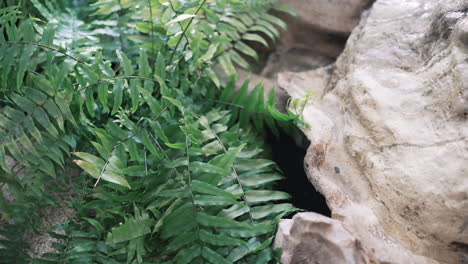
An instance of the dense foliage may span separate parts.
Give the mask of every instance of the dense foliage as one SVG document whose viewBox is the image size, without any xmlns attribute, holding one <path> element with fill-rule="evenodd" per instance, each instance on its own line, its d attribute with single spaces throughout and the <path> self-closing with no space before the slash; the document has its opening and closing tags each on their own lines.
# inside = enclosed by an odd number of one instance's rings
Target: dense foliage
<svg viewBox="0 0 468 264">
<path fill-rule="evenodd" d="M 279 168 L 265 156 L 260 132 L 266 128 L 275 131 L 277 126 L 290 127 L 297 121 L 297 113 L 280 113 L 275 106 L 274 89 L 265 100 L 263 85 L 259 84 L 250 92 L 247 80 L 236 94 L 235 64 L 248 69 L 247 57 L 257 58 L 257 54 L 247 43 L 256 42 L 266 45 L 279 36 L 276 26 L 285 27 L 281 20 L 267 13 L 270 8 L 286 11 L 270 0 L 190 0 L 100 0 L 90 5 L 85 1 L 26 1 L 22 4 L 7 0 L 0 12 L 0 180 L 2 190 L 0 197 L 0 263 L 273 263 L 278 258 L 270 247 L 278 220 L 295 209 L 287 202 L 288 194 L 274 190 L 274 183 L 282 177 Z M 56 250 L 41 256 L 31 254 L 27 240 L 28 234 L 44 232 L 40 225 L 40 209 L 49 206 L 62 206 L 65 202 L 75 210 L 74 216 L 64 224 L 48 231 L 59 240 L 54 246 Z M 217 64 L 231 78 L 226 84 L 216 72 Z M 64 192 L 71 193 L 64 202 L 60 198 Z"/>
</svg>

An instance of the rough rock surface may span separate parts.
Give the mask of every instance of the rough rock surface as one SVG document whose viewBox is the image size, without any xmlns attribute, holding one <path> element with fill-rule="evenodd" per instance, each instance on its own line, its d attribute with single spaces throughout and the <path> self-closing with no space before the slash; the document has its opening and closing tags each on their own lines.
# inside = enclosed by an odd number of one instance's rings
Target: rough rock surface
<svg viewBox="0 0 468 264">
<path fill-rule="evenodd" d="M 315 213 L 307 212 L 309 213 L 299 213 L 295 215 L 293 219 L 284 220 L 280 223 L 275 241 L 275 247 L 284 249 L 281 258 L 281 263 L 308 264 L 310 263 L 321 264 L 331 263 L 336 264 L 357 264 L 368 263 L 367 257 L 362 250 L 360 243 L 353 235 L 344 228 L 341 222 Z"/>
<path fill-rule="evenodd" d="M 321 52 L 317 52 L 317 50 L 313 48 L 309 49 L 298 48 L 292 47 L 286 51 L 282 54 L 276 53 L 272 53 L 269 57 L 266 65 L 263 69 L 260 75 L 263 77 L 268 78 L 275 80 L 279 72 L 287 71 L 294 72 L 300 72 L 318 68 L 333 63 L 336 59 L 337 56 L 333 57 L 325 55 Z"/>
<path fill-rule="evenodd" d="M 59 207 L 49 207 L 45 208 L 40 211 L 41 219 L 41 226 L 45 229 L 49 228 L 56 225 L 63 224 L 67 221 L 71 219 L 75 213 L 74 209 L 65 203 L 61 203 Z M 31 244 L 31 254 L 36 257 L 42 256 L 45 253 L 56 252 L 56 249 L 53 248 L 53 243 L 58 242 L 58 239 L 52 237 L 43 230 L 39 234 L 31 233 L 27 233 L 25 238 L 28 239 Z M 71 193 L 66 193 L 61 195 L 63 197 L 59 197 L 58 201 L 64 201 L 70 198 Z M 62 230 L 55 231 L 60 234 L 65 234 Z"/>
<path fill-rule="evenodd" d="M 287 70 L 295 72 L 302 70 L 310 70 L 315 68 L 321 64 L 329 64 L 335 60 L 342 52 L 347 38 L 352 30 L 359 22 L 362 12 L 367 8 L 371 6 L 374 0 L 281 0 L 280 4 L 290 8 L 298 12 L 301 18 L 294 17 L 281 12 L 277 13 L 288 25 L 288 30 L 283 31 L 275 52 L 269 57 L 267 67 L 262 71 L 262 76 L 271 77 L 276 77 L 276 73 L 283 70 Z M 295 60 L 295 64 L 288 63 Z"/>
<path fill-rule="evenodd" d="M 269 56 L 266 66 L 261 73 L 261 76 L 269 78 L 276 78 L 278 72 L 286 70 L 296 72 L 313 69 L 334 62 L 343 50 L 347 38 L 352 30 L 358 23 L 362 13 L 366 8 L 370 7 L 374 0 L 281 0 L 280 4 L 295 10 L 300 14 L 300 18 L 293 17 L 283 12 L 277 12 L 276 15 L 282 18 L 288 24 L 288 29 L 282 31 L 282 34 L 274 53 Z M 272 52 L 269 49 L 267 53 Z"/>
<path fill-rule="evenodd" d="M 310 263 L 321 264 L 331 263 L 336 264 L 360 264 L 369 262 L 368 256 L 362 251 L 361 243 L 347 230 L 343 226 L 341 222 L 315 213 L 300 213 L 295 215 L 293 219 L 284 220 L 280 223 L 275 241 L 275 247 L 284 249 L 281 258 L 281 263 L 308 264 Z"/>
<path fill-rule="evenodd" d="M 374 258 L 379 263 L 467 263 L 468 225 L 468 2 L 461 0 L 377 0 L 350 37 L 343 52 L 334 66 L 301 73 L 284 73 L 279 76 L 279 85 L 295 98 L 303 96 L 306 90 L 313 89 L 317 97 L 304 110 L 305 119 L 313 128 L 305 132 L 311 143 L 305 163 L 308 176 L 315 187 L 325 195 L 333 217 L 361 241 L 363 249 L 369 259 Z M 286 254 L 297 254 L 286 250 Z"/>
<path fill-rule="evenodd" d="M 299 13 L 303 22 L 311 26 L 327 32 L 339 33 L 348 35 L 359 22 L 360 16 L 363 10 L 371 5 L 374 0 L 281 0 L 279 3 L 284 6 L 291 8 Z"/>
</svg>

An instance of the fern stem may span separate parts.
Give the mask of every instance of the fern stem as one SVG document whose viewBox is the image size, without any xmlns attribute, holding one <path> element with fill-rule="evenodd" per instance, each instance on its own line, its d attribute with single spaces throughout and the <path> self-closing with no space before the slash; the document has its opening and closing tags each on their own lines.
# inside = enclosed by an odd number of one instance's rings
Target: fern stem
<svg viewBox="0 0 468 264">
<path fill-rule="evenodd" d="M 208 99 L 208 101 L 215 102 L 215 103 L 219 103 L 227 105 L 232 106 L 243 109 L 244 108 L 246 108 L 242 105 L 236 104 L 223 101 L 219 100 L 214 100 Z"/>
<path fill-rule="evenodd" d="M 245 204 L 248 209 L 249 217 L 251 222 L 254 223 L 254 221 L 251 213 L 251 209 L 249 205 L 248 204 L 243 187 L 238 176 L 238 174 L 236 170 L 233 165 L 232 170 L 236 178 L 236 180 L 239 185 L 240 189 L 242 193 L 242 199 L 243 199 Z M 226 153 L 228 152 L 225 146 L 215 131 L 210 128 L 212 127 L 208 125 L 208 126 L 210 130 L 215 136 L 217 140 L 220 144 L 222 147 L 224 152 Z"/>
<path fill-rule="evenodd" d="M 192 182 L 190 168 L 190 159 L 189 140 L 188 135 L 189 134 L 185 133 L 186 144 L 187 164 L 187 169 L 189 185 L 192 202 L 192 204 L 194 208 L 194 217 L 197 224 L 197 237 L 199 241 L 200 239 L 200 227 L 196 219 L 197 219 L 197 207 L 195 203 L 195 198 L 193 194 L 192 186 Z M 203 250 L 203 247 L 201 247 L 201 250 Z"/>
<path fill-rule="evenodd" d="M 135 79 L 146 80 L 151 81 L 157 83 L 155 82 L 158 82 L 153 79 L 145 77 L 135 76 L 120 76 L 116 77 L 103 79 L 100 79 L 98 82 L 88 86 L 82 87 L 81 88 L 76 90 L 78 92 L 88 88 L 94 85 L 96 85 L 107 81 L 111 81 L 121 79 Z M 74 83 L 73 86 L 78 85 L 78 83 Z"/>
<path fill-rule="evenodd" d="M 117 147 L 118 145 L 122 144 L 127 141 L 131 139 L 136 136 L 149 126 L 161 116 L 168 108 L 167 106 L 165 107 L 164 107 L 162 111 L 156 116 L 152 119 L 146 125 L 141 128 L 134 134 L 120 141 L 113 146 L 113 148 Z"/>
<path fill-rule="evenodd" d="M 167 109 L 167 105 L 162 111 L 151 120 L 150 121 L 150 122 L 141 128 L 135 133 L 122 140 L 121 140 L 113 145 L 111 149 L 111 156 L 116 147 L 122 144 L 136 136 L 144 130 L 160 117 Z M 95 188 L 99 182 L 107 167 L 109 163 L 110 159 L 110 158 L 111 157 L 107 158 L 106 162 L 103 167 L 93 187 Z"/>
<path fill-rule="evenodd" d="M 29 113 L 26 114 L 20 121 L 16 120 L 14 121 L 16 122 L 14 127 L 8 132 L 0 142 L 0 145 L 4 145 L 8 138 L 8 137 L 12 136 L 18 127 L 20 127 L 24 120 L 26 120 L 27 117 L 32 116 L 32 112 L 33 113 L 38 109 L 42 107 L 51 97 L 48 97 L 45 102 L 44 104 L 40 105 L 37 106 L 32 109 L 31 114 Z"/>
<path fill-rule="evenodd" d="M 170 6 L 173 12 L 177 14 L 172 2 L 172 0 L 169 0 Z M 184 34 L 182 35 L 185 37 L 187 44 L 189 41 L 188 37 Z M 178 22 L 179 25 L 182 29 L 183 27 L 183 26 L 181 22 Z"/>
<path fill-rule="evenodd" d="M 158 141 L 153 135 L 154 134 L 150 134 L 150 135 L 158 148 L 163 154 L 165 159 L 171 163 L 172 161 L 167 154 L 166 155 L 163 148 Z M 176 168 L 172 168 L 172 169 L 176 175 L 179 179 L 182 184 L 185 185 L 185 182 L 182 175 L 178 172 Z"/>
<path fill-rule="evenodd" d="M 248 27 L 245 31 L 240 34 L 239 38 L 235 39 L 228 48 L 227 48 L 216 55 L 212 58 L 213 61 L 217 59 L 219 57 L 233 49 L 235 49 L 235 46 L 243 39 L 244 35 L 251 31 L 249 29 Z M 255 26 L 259 18 L 255 18 L 254 17 L 253 22 L 250 26 Z M 225 23 L 228 24 L 225 22 L 221 21 L 221 23 Z"/>
<path fill-rule="evenodd" d="M 182 36 L 180 36 L 180 37 L 178 40 L 169 60 L 169 64 L 171 64 L 176 51 L 181 42 L 182 38 Z M 182 35 L 185 35 L 189 27 L 193 21 L 195 17 L 192 17 L 189 21 L 187 25 L 184 30 L 183 29 Z M 206 2 L 208 0 L 203 0 L 203 1 L 197 9 L 194 14 L 196 16 L 200 10 Z"/>
<path fill-rule="evenodd" d="M 213 100 L 207 99 L 207 101 L 223 104 L 235 107 L 242 109 L 245 109 L 245 106 L 243 105 L 236 104 L 223 101 L 219 100 Z M 269 116 L 271 116 L 271 114 L 268 114 L 268 110 L 267 108 L 266 110 L 267 112 L 264 111 L 260 111 L 252 110 L 251 113 L 256 114 L 257 114 L 268 117 Z M 289 116 L 294 119 L 300 116 L 301 115 L 296 113 L 295 115 Z M 281 122 L 281 120 L 279 120 L 275 118 L 275 119 L 277 122 Z M 289 108 L 288 104 L 285 108 Z M 274 105 L 275 107 L 277 106 L 275 105 Z"/>
<path fill-rule="evenodd" d="M 94 188 L 96 187 L 102 177 L 102 176 L 104 173 L 109 163 L 110 159 L 110 156 L 106 161 L 100 173 L 98 178 L 97 179 L 93 187 Z M 112 155 L 114 150 L 114 146 L 110 155 L 111 157 Z"/>
<path fill-rule="evenodd" d="M 119 38 L 120 49 L 123 50 L 124 50 L 124 44 L 122 36 L 123 32 L 122 27 L 119 25 L 121 24 L 120 22 L 121 20 L 123 7 L 122 6 L 121 0 L 119 0 L 118 5 L 119 3 L 120 8 L 117 12 L 117 19 L 119 35 L 118 40 Z"/>
<path fill-rule="evenodd" d="M 186 147 L 187 165 L 187 172 L 189 185 L 191 197 L 192 199 L 192 203 L 195 209 L 195 218 L 196 216 L 196 209 L 195 198 L 193 194 L 192 186 L 192 182 L 190 168 L 190 158 L 189 141 L 188 136 L 189 135 L 185 134 Z"/>
<path fill-rule="evenodd" d="M 152 52 L 151 52 L 153 57 L 155 58 L 154 38 L 154 30 L 153 17 L 153 13 L 151 4 L 151 0 L 147 0 L 148 4 L 150 13 L 150 17 L 151 31 L 151 42 Z"/>
<path fill-rule="evenodd" d="M 31 42 L 25 41 L 20 41 L 16 42 L 6 42 L 0 43 L 0 45 L 7 44 L 12 45 L 16 44 L 31 45 L 36 46 L 54 51 L 70 58 L 74 60 L 79 63 L 80 63 L 89 67 L 89 65 L 73 56 L 56 48 L 46 45 L 38 43 Z"/>
<path fill-rule="evenodd" d="M 145 170 L 145 177 L 149 176 L 148 175 L 148 171 L 147 156 L 147 151 L 145 146 L 144 150 L 144 154 Z"/>
<path fill-rule="evenodd" d="M 188 180 L 190 188 L 191 196 L 192 196 L 192 200 L 194 207 L 196 206 L 194 200 L 195 202 L 195 200 L 192 189 L 192 182 L 190 170 L 190 161 L 189 148 L 188 144 L 189 144 L 188 136 L 189 135 L 185 134 L 186 144 L 187 163 L 188 176 Z"/>
<path fill-rule="evenodd" d="M 16 177 L 17 174 L 22 171 L 25 167 L 26 166 L 23 166 L 17 170 L 15 171 L 14 170 L 20 163 L 18 162 L 10 169 L 15 172 L 10 176 L 7 174 L 3 175 L 4 181 L 4 183 L 0 186 L 0 190 L 5 184 L 12 184 L 19 188 L 22 188 L 22 186 L 20 182 Z"/>
</svg>

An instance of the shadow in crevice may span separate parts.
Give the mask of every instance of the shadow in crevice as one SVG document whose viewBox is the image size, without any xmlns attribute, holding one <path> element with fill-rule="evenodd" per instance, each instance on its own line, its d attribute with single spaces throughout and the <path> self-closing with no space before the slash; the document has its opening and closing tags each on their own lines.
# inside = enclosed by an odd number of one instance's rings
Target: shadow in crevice
<svg viewBox="0 0 468 264">
<path fill-rule="evenodd" d="M 291 136 L 281 130 L 278 138 L 271 134 L 268 135 L 268 142 L 271 148 L 273 159 L 279 166 L 284 173 L 285 179 L 278 182 L 276 189 L 289 193 L 291 196 L 291 203 L 296 207 L 303 210 L 318 213 L 331 218 L 331 212 L 326 203 L 325 197 L 320 193 L 319 193 L 308 179 L 304 169 L 304 160 L 309 143 L 301 131 L 295 132 L 296 135 Z M 291 215 L 285 218 L 290 218 L 293 216 Z"/>
</svg>

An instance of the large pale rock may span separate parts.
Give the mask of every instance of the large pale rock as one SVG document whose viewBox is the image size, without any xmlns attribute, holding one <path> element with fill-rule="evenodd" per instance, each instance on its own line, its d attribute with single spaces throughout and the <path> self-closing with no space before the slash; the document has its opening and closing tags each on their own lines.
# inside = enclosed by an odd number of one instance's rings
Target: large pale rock
<svg viewBox="0 0 468 264">
<path fill-rule="evenodd" d="M 274 245 L 277 248 L 282 248 L 283 252 L 281 259 L 281 264 L 307 264 L 311 263 L 320 264 L 325 264 L 329 263 L 338 264 L 357 264 L 368 263 L 368 258 L 362 250 L 360 242 L 349 232 L 344 228 L 341 222 L 318 214 L 317 213 L 299 213 L 295 215 L 293 219 L 284 220 L 280 223 Z"/>
<path fill-rule="evenodd" d="M 359 22 L 362 11 L 371 5 L 374 0 L 279 0 L 281 5 L 291 8 L 299 13 L 301 17 L 301 21 L 307 24 L 323 31 L 343 34 L 348 35 Z"/>
<path fill-rule="evenodd" d="M 375 256 L 378 263 L 466 263 L 468 259 L 466 253 L 468 242 L 468 44 L 468 2 L 461 0 L 377 0 L 368 14 L 350 36 L 344 51 L 333 68 L 323 68 L 308 72 L 279 74 L 279 85 L 294 98 L 302 97 L 309 88 L 315 90 L 316 98 L 305 107 L 304 116 L 313 129 L 305 131 L 311 143 L 305 163 L 308 178 L 326 198 L 334 219 L 339 220 L 362 244 L 363 250 L 369 256 Z"/>
<path fill-rule="evenodd" d="M 293 9 L 300 14 L 300 18 L 293 17 L 282 12 L 276 12 L 288 25 L 288 29 L 282 31 L 281 37 L 278 44 L 275 48 L 275 52 L 270 55 L 266 66 L 261 73 L 262 76 L 270 78 L 277 78 L 277 72 L 286 70 L 295 72 L 309 70 L 332 63 L 342 52 L 347 38 L 352 30 L 359 22 L 362 12 L 372 4 L 375 0 L 281 0 L 279 4 Z"/>
</svg>

